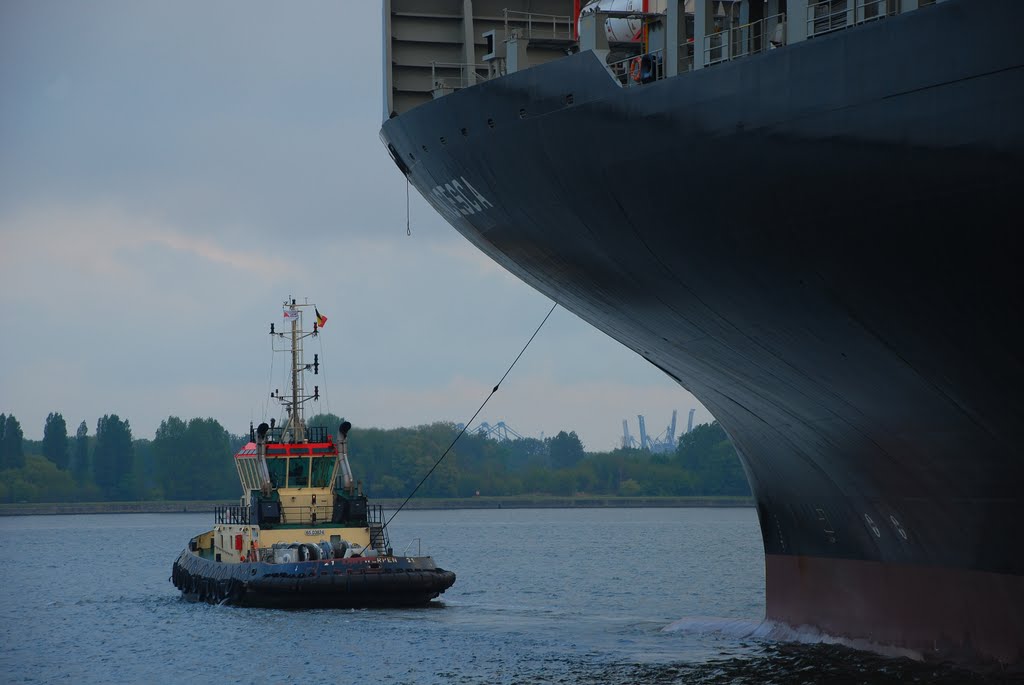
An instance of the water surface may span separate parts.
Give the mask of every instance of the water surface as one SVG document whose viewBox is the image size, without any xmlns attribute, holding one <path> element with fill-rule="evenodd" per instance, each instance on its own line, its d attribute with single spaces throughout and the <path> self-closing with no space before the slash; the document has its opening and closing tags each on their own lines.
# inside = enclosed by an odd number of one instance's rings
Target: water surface
<svg viewBox="0 0 1024 685">
<path fill-rule="evenodd" d="M 251 683 L 347 682 L 410 683 L 749 683 L 1000 682 L 997 676 L 982 677 L 945 667 L 867 654 L 763 625 L 764 579 L 763 553 L 755 510 L 748 509 L 625 509 L 408 511 L 395 518 L 390 535 L 396 552 L 418 547 L 458 574 L 457 584 L 430 608 L 411 610 L 264 610 L 186 603 L 168 580 L 172 562 L 191 536 L 211 526 L 211 514 L 137 514 L 0 518 L 0 682 Z"/>
</svg>

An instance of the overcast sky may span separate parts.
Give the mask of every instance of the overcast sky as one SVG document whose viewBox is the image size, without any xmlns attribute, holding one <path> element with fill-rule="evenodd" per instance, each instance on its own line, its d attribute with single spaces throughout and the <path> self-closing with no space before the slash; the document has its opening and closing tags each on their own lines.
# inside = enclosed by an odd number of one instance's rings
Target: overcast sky
<svg viewBox="0 0 1024 685">
<path fill-rule="evenodd" d="M 72 433 L 83 419 L 93 434 L 99 417 L 112 412 L 130 420 L 134 436 L 151 438 L 163 418 L 211 416 L 235 434 L 246 431 L 250 420 L 279 415 L 266 398 L 272 380 L 269 323 L 279 321 L 285 297 L 310 298 L 329 319 L 320 341 L 306 350 L 323 355 L 320 410 L 342 414 L 357 426 L 389 427 L 468 419 L 544 316 L 551 302 L 480 255 L 412 190 L 412 237 L 406 235 L 406 185 L 378 138 L 381 116 L 380 7 L 378 2 L 59 2 L 55 0 L 6 0 L 0 4 L 0 299 L 5 309 L 0 340 L 0 411 L 17 415 L 27 438 L 40 439 L 47 413 L 61 411 Z M 620 443 L 623 418 L 637 434 L 636 414 L 645 414 L 651 434 L 661 433 L 677 408 L 684 428 L 687 410 L 696 406 L 698 423 L 712 418 L 689 394 L 641 358 L 559 308 L 478 420 L 505 423 L 528 437 L 575 429 L 590 450 L 609 449 Z"/>
</svg>

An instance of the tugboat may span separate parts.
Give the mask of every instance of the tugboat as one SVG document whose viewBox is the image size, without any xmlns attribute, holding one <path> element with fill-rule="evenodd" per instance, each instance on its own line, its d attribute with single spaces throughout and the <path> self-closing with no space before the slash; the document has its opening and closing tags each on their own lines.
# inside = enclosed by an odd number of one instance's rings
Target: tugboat
<svg viewBox="0 0 1024 685">
<path fill-rule="evenodd" d="M 303 379 L 306 372 L 319 373 L 318 354 L 311 365 L 303 362 L 303 340 L 318 336 L 325 320 L 312 303 L 298 303 L 293 299 L 284 303 L 285 332 L 270 329 L 275 351 L 290 354 L 291 394 L 271 393 L 284 406 L 286 421 L 277 427 L 274 419 L 250 430 L 249 442 L 233 456 L 243 492 L 239 505 L 216 507 L 214 528 L 192 538 L 173 564 L 171 580 L 188 600 L 248 606 L 291 608 L 423 607 L 455 583 L 455 573 L 437 567 L 432 557 L 395 555 L 390 544 L 381 505 L 370 505 L 359 484 L 355 484 L 348 458 L 348 436 L 352 424 L 342 421 L 335 436 L 323 427 L 305 425 L 303 405 L 319 399 L 319 386 L 307 395 Z M 309 332 L 302 329 L 303 309 L 317 314 Z"/>
</svg>

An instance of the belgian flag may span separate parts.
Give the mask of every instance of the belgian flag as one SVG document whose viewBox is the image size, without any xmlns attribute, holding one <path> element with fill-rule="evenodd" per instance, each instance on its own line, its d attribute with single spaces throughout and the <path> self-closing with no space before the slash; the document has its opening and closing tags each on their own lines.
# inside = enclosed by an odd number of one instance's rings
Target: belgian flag
<svg viewBox="0 0 1024 685">
<path fill-rule="evenodd" d="M 318 327 L 323 328 L 327 321 L 327 317 L 321 314 L 316 307 L 314 308 Z"/>
</svg>

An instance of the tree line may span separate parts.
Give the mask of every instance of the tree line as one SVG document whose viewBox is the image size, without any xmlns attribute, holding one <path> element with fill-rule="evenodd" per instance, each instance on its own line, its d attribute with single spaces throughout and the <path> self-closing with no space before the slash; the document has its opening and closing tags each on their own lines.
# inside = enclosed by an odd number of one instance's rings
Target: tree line
<svg viewBox="0 0 1024 685">
<path fill-rule="evenodd" d="M 153 440 L 135 438 L 128 420 L 111 413 L 99 418 L 91 435 L 87 422 L 81 421 L 73 437 L 69 435 L 66 420 L 59 412 L 47 415 L 42 441 L 25 440 L 19 421 L 12 415 L 0 415 L 0 502 L 47 502 L 229 499 L 239 493 L 231 455 L 246 440 L 239 436 L 232 436 L 214 419 L 194 418 L 186 422 L 173 416 L 162 422 Z"/>
<path fill-rule="evenodd" d="M 133 437 L 129 421 L 111 413 L 99 418 L 92 434 L 83 420 L 72 437 L 61 413 L 48 414 L 42 441 L 26 440 L 15 416 L 0 414 L 0 502 L 136 501 L 141 500 L 230 500 L 242 494 L 231 456 L 248 441 L 249 435 L 232 435 L 214 419 L 167 417 L 151 439 Z M 541 494 L 567 496 L 580 494 L 634 496 L 749 495 L 749 489 L 738 458 L 722 428 L 715 422 L 700 425 L 681 437 L 674 452 L 655 453 L 629 447 L 605 452 L 587 452 L 575 431 L 564 431 L 543 440 L 533 438 L 499 441 L 465 432 L 417 492 L 418 496 L 433 497 L 507 496 Z M 414 489 L 460 432 L 453 423 L 440 422 L 421 426 L 391 429 L 355 427 L 349 435 L 349 455 L 354 473 L 369 497 L 405 497 Z M 334 433 L 343 419 L 333 414 L 319 414 L 308 420 L 309 426 L 321 426 Z"/>
</svg>

